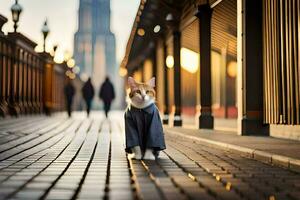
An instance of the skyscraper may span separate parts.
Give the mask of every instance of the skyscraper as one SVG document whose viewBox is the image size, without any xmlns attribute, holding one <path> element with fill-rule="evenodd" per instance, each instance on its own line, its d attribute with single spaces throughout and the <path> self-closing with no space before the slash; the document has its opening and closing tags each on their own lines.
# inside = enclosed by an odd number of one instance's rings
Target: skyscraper
<svg viewBox="0 0 300 200">
<path fill-rule="evenodd" d="M 78 16 L 78 30 L 75 34 L 74 39 L 74 57 L 78 66 L 80 67 L 80 73 L 88 76 L 92 78 L 94 84 L 98 92 L 99 87 L 107 75 L 110 77 L 113 83 L 117 83 L 118 81 L 116 58 L 115 47 L 115 35 L 111 32 L 110 25 L 111 10 L 110 9 L 110 0 L 80 0 Z"/>
</svg>

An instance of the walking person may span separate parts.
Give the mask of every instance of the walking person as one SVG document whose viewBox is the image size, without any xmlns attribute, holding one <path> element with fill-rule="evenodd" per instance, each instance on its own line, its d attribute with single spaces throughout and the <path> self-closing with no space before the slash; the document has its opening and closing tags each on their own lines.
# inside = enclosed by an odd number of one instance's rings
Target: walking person
<svg viewBox="0 0 300 200">
<path fill-rule="evenodd" d="M 111 104 L 115 97 L 115 93 L 113 85 L 109 79 L 107 76 L 104 82 L 101 86 L 99 94 L 99 98 L 103 101 L 104 105 L 105 114 L 106 118 L 108 117 L 108 113 L 110 110 Z"/>
<path fill-rule="evenodd" d="M 75 94 L 75 87 L 73 85 L 71 80 L 69 79 L 67 79 L 67 82 L 64 87 L 64 91 L 66 100 L 66 105 L 69 118 L 70 117 L 71 117 L 72 108 L 73 98 Z"/>
<path fill-rule="evenodd" d="M 88 118 L 89 116 L 89 115 L 91 107 L 92 102 L 94 95 L 95 91 L 94 93 L 94 88 L 91 82 L 91 78 L 89 78 L 85 83 L 82 88 L 82 94 L 86 104 L 87 116 Z"/>
</svg>

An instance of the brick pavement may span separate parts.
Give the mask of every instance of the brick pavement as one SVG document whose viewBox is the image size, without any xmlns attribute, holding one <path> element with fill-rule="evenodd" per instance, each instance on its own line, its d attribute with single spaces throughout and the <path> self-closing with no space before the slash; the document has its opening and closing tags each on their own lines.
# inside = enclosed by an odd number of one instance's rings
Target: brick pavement
<svg viewBox="0 0 300 200">
<path fill-rule="evenodd" d="M 60 114 L 53 117 L 35 116 L 13 119 L 5 119 L 0 121 L 0 199 L 141 199 L 231 199 L 300 199 L 300 174 L 286 169 L 261 162 L 251 159 L 241 154 L 226 151 L 199 141 L 194 141 L 181 135 L 166 134 L 167 149 L 160 153 L 160 158 L 156 161 L 149 161 L 145 160 L 139 161 L 128 159 L 124 150 L 124 130 L 121 112 L 116 112 L 111 114 L 111 121 L 104 120 L 102 114 L 94 113 L 90 119 L 85 119 L 84 115 L 80 113 L 69 119 Z"/>
</svg>

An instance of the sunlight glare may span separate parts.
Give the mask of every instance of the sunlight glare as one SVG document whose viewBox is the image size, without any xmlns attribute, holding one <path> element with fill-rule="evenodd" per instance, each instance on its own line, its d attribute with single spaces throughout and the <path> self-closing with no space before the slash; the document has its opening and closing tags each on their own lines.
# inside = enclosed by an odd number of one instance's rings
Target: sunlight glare
<svg viewBox="0 0 300 200">
<path fill-rule="evenodd" d="M 199 64 L 200 58 L 198 53 L 186 48 L 181 48 L 180 54 L 181 56 L 181 67 L 188 71 L 188 72 L 193 73 L 197 72 L 198 68 L 199 68 Z"/>
<path fill-rule="evenodd" d="M 174 57 L 170 55 L 168 56 L 167 56 L 166 60 L 166 64 L 168 68 L 173 68 L 174 66 Z"/>
</svg>

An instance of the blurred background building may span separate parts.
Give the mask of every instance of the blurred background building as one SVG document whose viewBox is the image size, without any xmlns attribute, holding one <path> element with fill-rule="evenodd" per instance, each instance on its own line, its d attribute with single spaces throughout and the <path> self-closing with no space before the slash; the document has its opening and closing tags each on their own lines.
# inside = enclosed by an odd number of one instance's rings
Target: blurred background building
<svg viewBox="0 0 300 200">
<path fill-rule="evenodd" d="M 96 90 L 96 94 L 98 94 L 99 88 L 106 76 L 109 76 L 114 85 L 119 85 L 120 79 L 117 72 L 116 51 L 116 45 L 115 36 L 112 32 L 110 27 L 111 23 L 111 15 L 110 0 L 80 0 L 78 15 L 78 30 L 75 34 L 74 39 L 74 58 L 77 64 L 80 68 L 80 73 L 83 80 L 87 80 L 87 77 L 91 77 Z M 116 92 L 118 95 L 113 108 L 120 108 L 120 103 L 123 96 L 123 88 L 119 87 Z M 100 108 L 100 102 L 98 98 L 95 98 L 94 108 Z"/>
</svg>

